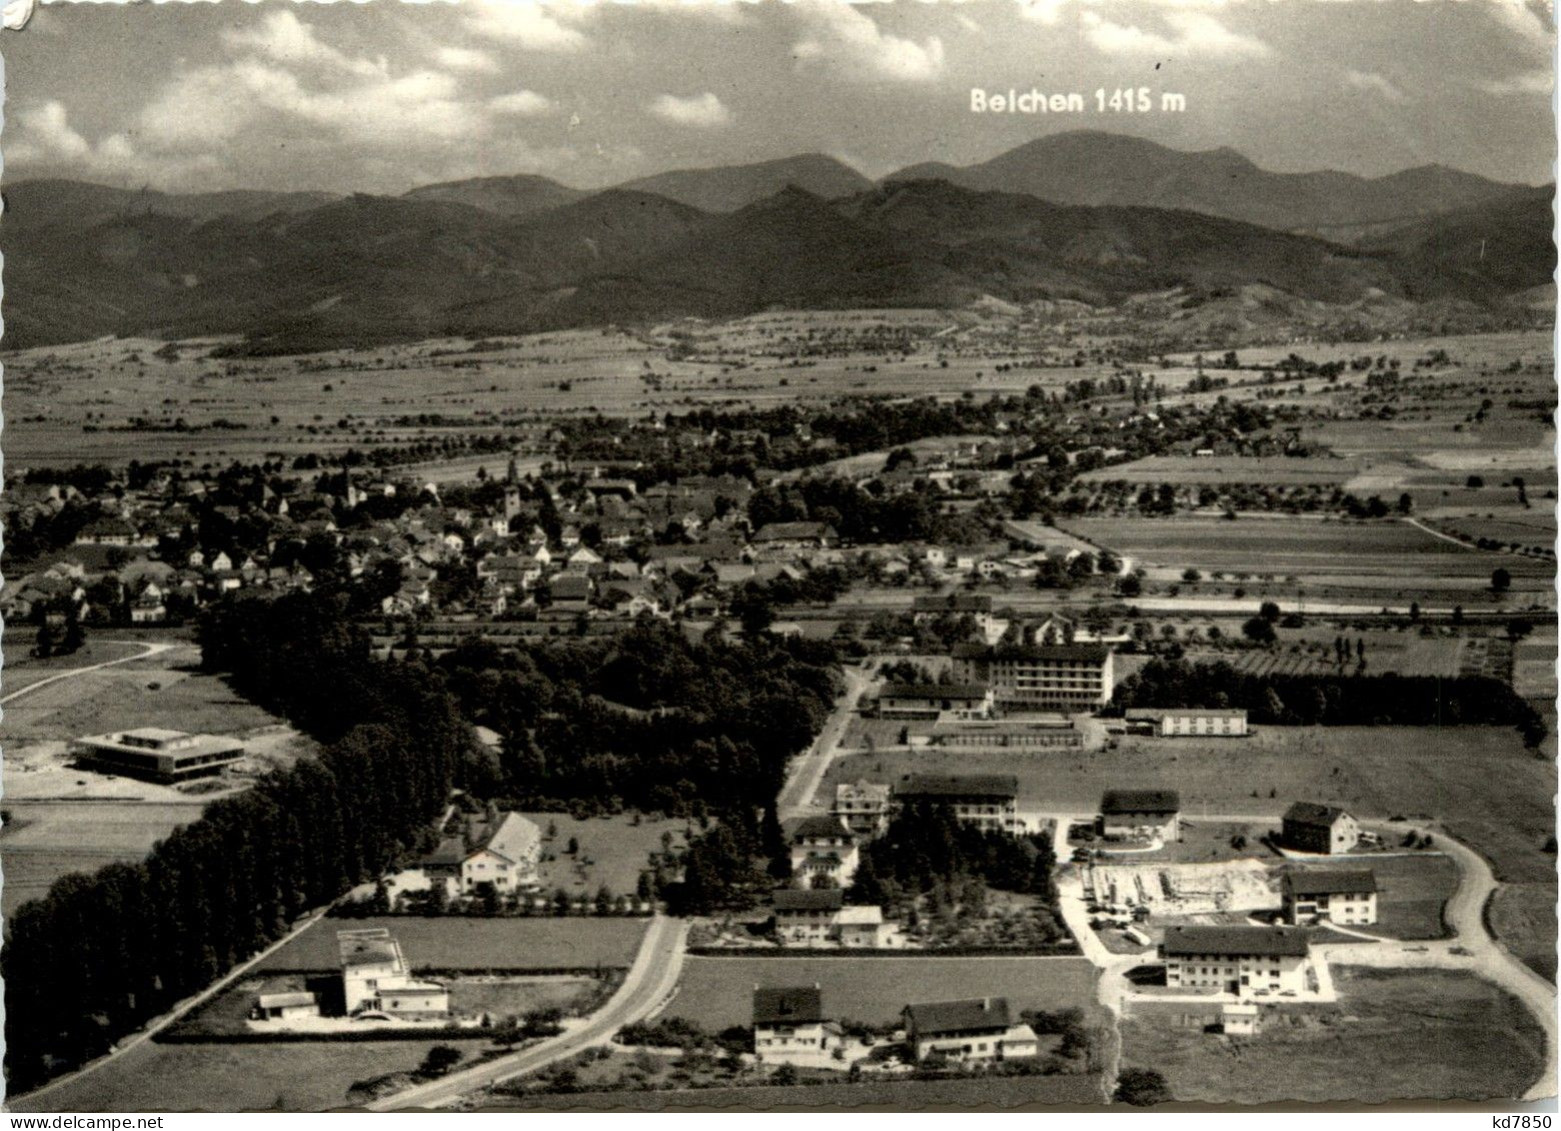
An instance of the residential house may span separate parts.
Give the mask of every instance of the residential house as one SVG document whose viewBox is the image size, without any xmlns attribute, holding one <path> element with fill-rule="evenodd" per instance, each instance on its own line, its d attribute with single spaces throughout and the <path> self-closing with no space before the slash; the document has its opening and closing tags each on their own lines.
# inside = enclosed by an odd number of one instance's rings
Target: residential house
<svg viewBox="0 0 1561 1131">
<path fill-rule="evenodd" d="M 848 906 L 840 909 L 834 917 L 840 945 L 846 949 L 879 949 L 888 945 L 890 925 L 885 922 L 882 910 L 879 906 Z"/>
<path fill-rule="evenodd" d="M 337 932 L 342 972 L 345 1009 L 349 1016 L 376 1014 L 403 1020 L 440 1019 L 449 1015 L 449 990 L 442 983 L 412 978 L 398 941 L 384 927 Z"/>
<path fill-rule="evenodd" d="M 766 524 L 757 531 L 751 540 L 755 548 L 790 550 L 822 549 L 834 545 L 838 540 L 837 532 L 831 525 L 817 522 L 781 522 Z"/>
<path fill-rule="evenodd" d="M 825 943 L 835 936 L 836 918 L 844 905 L 844 892 L 838 888 L 828 889 L 778 889 L 772 897 L 776 936 L 783 945 L 809 945 Z"/>
<path fill-rule="evenodd" d="M 791 832 L 790 860 L 793 874 L 799 883 L 812 887 L 825 880 L 843 888 L 850 884 L 860 860 L 857 838 L 837 817 L 817 816 L 802 819 Z"/>
<path fill-rule="evenodd" d="M 816 984 L 810 987 L 756 987 L 753 996 L 754 1055 L 760 1064 L 787 1064 L 806 1067 L 840 1067 L 833 1054 L 843 1046 L 840 1025 L 824 1017 L 821 988 Z"/>
<path fill-rule="evenodd" d="M 1316 803 L 1298 801 L 1290 806 L 1283 816 L 1281 833 L 1283 846 L 1298 851 L 1321 854 L 1340 854 L 1354 850 L 1360 839 L 1359 821 L 1342 808 Z"/>
<path fill-rule="evenodd" d="M 1167 926 L 1161 949 L 1166 968 L 1167 987 L 1212 990 L 1246 997 L 1255 994 L 1296 995 L 1306 990 L 1309 953 L 1307 931 L 1289 927 L 1237 926 Z"/>
<path fill-rule="evenodd" d="M 1103 794 L 1097 828 L 1100 835 L 1108 839 L 1155 839 L 1170 842 L 1179 841 L 1180 800 L 1176 791 L 1152 789 L 1117 789 L 1107 791 Z"/>
<path fill-rule="evenodd" d="M 855 783 L 837 784 L 834 804 L 830 812 L 857 836 L 870 838 L 882 834 L 888 827 L 890 811 L 890 790 L 887 784 L 859 780 Z"/>
<path fill-rule="evenodd" d="M 460 873 L 462 892 L 471 893 L 482 883 L 491 883 L 497 892 L 511 893 L 536 887 L 538 882 L 537 868 L 540 857 L 541 831 L 535 823 L 517 813 L 509 812 L 484 830 L 478 842 L 462 861 Z"/>
<path fill-rule="evenodd" d="M 934 1056 L 961 1062 L 998 1061 L 1034 1057 L 1038 1051 L 1038 1041 L 1032 1028 L 1016 1019 L 1006 998 L 987 998 L 912 1004 L 903 1010 L 907 1042 L 917 1063 Z"/>
<path fill-rule="evenodd" d="M 993 615 L 991 596 L 979 594 L 951 593 L 943 595 L 922 595 L 915 598 L 913 604 L 913 620 L 918 624 L 925 624 L 939 617 L 954 617 L 969 616 L 984 635 L 991 626 Z"/>
<path fill-rule="evenodd" d="M 1375 924 L 1378 914 L 1378 890 L 1373 872 L 1367 868 L 1338 869 L 1326 868 L 1297 868 L 1286 871 L 1281 884 L 1283 916 L 1286 922 L 1298 926 L 1325 920 L 1332 923 L 1349 926 L 1365 926 Z"/>
<path fill-rule="evenodd" d="M 591 597 L 594 591 L 594 584 L 588 576 L 581 574 L 561 574 L 554 577 L 549 584 L 551 599 L 551 606 L 556 612 L 571 613 L 584 612 L 588 610 Z"/>
</svg>

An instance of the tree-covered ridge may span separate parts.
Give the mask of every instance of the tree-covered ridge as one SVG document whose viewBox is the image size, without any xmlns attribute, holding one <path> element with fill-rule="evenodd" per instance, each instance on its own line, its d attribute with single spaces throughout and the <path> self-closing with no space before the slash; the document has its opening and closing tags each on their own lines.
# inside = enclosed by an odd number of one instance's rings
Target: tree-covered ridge
<svg viewBox="0 0 1561 1131">
<path fill-rule="evenodd" d="M 825 719 L 837 690 L 833 648 L 826 643 L 774 638 L 732 639 L 717 631 L 696 642 L 674 626 L 647 620 L 614 638 L 576 639 L 505 652 L 485 642 L 466 643 L 436 663 L 470 720 L 490 727 L 502 735 L 502 790 L 513 802 L 546 806 L 565 804 L 607 811 L 625 807 L 676 814 L 732 809 L 755 810 L 773 802 L 783 781 L 788 760 L 806 748 Z"/>
</svg>

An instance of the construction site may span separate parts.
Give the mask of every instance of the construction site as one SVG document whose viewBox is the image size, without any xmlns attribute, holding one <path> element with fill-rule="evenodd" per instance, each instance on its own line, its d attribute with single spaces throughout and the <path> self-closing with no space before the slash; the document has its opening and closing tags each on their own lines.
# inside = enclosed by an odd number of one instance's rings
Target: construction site
<svg viewBox="0 0 1561 1131">
<path fill-rule="evenodd" d="M 1172 863 L 1112 864 L 1096 862 L 1084 868 L 1084 890 L 1088 902 L 1105 914 L 1139 920 L 1233 913 L 1246 913 L 1277 909 L 1281 903 L 1277 874 L 1259 859 L 1239 859 L 1210 863 Z"/>
</svg>

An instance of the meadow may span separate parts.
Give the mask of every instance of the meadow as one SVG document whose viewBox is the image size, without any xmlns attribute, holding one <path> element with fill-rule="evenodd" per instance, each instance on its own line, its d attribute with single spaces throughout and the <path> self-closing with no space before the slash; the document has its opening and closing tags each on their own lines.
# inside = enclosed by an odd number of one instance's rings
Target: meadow
<svg viewBox="0 0 1561 1131">
<path fill-rule="evenodd" d="M 752 1023 L 752 997 L 755 986 L 820 985 L 825 1012 L 831 1017 L 880 1024 L 894 1023 L 907 1003 L 1005 996 L 1014 1010 L 1034 1009 L 1093 1008 L 1095 969 L 1083 958 L 787 958 L 691 957 L 686 960 L 678 991 L 662 1016 L 683 1018 L 713 1031 Z"/>
<path fill-rule="evenodd" d="M 1398 972 L 1342 967 L 1333 972 L 1342 1000 L 1338 1007 L 1290 1007 L 1264 1018 L 1265 1029 L 1256 1037 L 1237 1040 L 1184 1027 L 1171 1016 L 1134 1016 L 1121 1021 L 1122 1066 L 1156 1069 L 1167 1078 L 1172 1095 L 1179 1101 L 1237 1104 L 1284 1102 L 1371 1104 L 1406 1100 L 1510 1100 L 1520 1095 L 1540 1074 L 1546 1053 L 1543 1033 L 1522 1005 L 1502 990 L 1470 975 L 1440 971 Z"/>
<path fill-rule="evenodd" d="M 564 813 L 524 813 L 544 831 L 543 858 L 538 867 L 541 892 L 548 895 L 561 888 L 578 896 L 594 898 L 603 884 L 614 894 L 634 894 L 640 874 L 648 867 L 650 853 L 662 851 L 663 836 L 670 836 L 670 845 L 675 851 L 686 843 L 687 822 L 651 817 L 619 816 L 578 819 Z M 571 839 L 577 843 L 578 851 L 572 856 L 566 851 Z"/>
<path fill-rule="evenodd" d="M 444 971 L 587 969 L 630 966 L 646 927 L 646 920 L 634 918 L 482 918 L 455 916 L 431 918 L 393 916 L 367 919 L 323 918 L 268 957 L 257 969 L 264 972 L 334 971 L 339 969 L 337 931 L 386 927 L 399 942 L 412 969 Z"/>
</svg>

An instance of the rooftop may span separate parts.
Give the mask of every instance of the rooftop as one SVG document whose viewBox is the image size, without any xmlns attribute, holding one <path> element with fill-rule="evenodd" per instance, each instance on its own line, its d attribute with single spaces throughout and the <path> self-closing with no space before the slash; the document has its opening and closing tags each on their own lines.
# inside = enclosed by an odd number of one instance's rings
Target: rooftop
<svg viewBox="0 0 1561 1131">
<path fill-rule="evenodd" d="M 776 891 L 773 896 L 773 905 L 776 911 L 797 911 L 834 910 L 842 907 L 845 893 L 838 889 L 784 889 Z"/>
<path fill-rule="evenodd" d="M 356 966 L 393 963 L 399 973 L 405 969 L 399 945 L 386 928 L 368 928 L 356 930 L 337 931 L 340 960 L 344 968 Z"/>
<path fill-rule="evenodd" d="M 919 1036 L 998 1028 L 1008 1029 L 1012 1022 L 1008 1000 L 1001 997 L 914 1004 L 908 1005 L 905 1010 L 909 1023 Z"/>
<path fill-rule="evenodd" d="M 1283 878 L 1284 891 L 1296 895 L 1339 894 L 1360 894 L 1373 893 L 1378 890 L 1373 872 L 1367 868 L 1344 869 L 1299 868 L 1286 871 Z"/>
<path fill-rule="evenodd" d="M 1178 793 L 1173 790 L 1141 789 L 1106 790 L 1101 803 L 1101 814 L 1108 815 L 1131 813 L 1141 813 L 1174 814 L 1180 812 L 1181 805 Z"/>
<path fill-rule="evenodd" d="M 947 699 L 984 699 L 988 692 L 986 685 L 974 683 L 931 684 L 890 682 L 886 684 L 880 698 Z"/>
<path fill-rule="evenodd" d="M 1267 956 L 1306 957 L 1309 953 L 1308 935 L 1302 929 L 1252 926 L 1173 926 L 1166 929 L 1163 947 L 1165 956 L 1216 954 Z"/>
<path fill-rule="evenodd" d="M 493 852 L 511 863 L 520 863 L 534 860 L 540 849 L 541 831 L 535 823 L 517 813 L 507 812 L 495 827 L 491 827 L 479 848 Z"/>
<path fill-rule="evenodd" d="M 1346 811 L 1339 807 L 1310 802 L 1299 801 L 1292 804 L 1285 812 L 1283 820 L 1304 825 L 1315 825 L 1323 827 L 1330 827 L 1341 817 L 1347 815 Z"/>
<path fill-rule="evenodd" d="M 1013 775 L 986 774 L 972 775 L 947 775 L 914 774 L 903 777 L 895 789 L 896 796 L 937 798 L 998 797 L 1008 800 L 1017 798 L 1017 777 Z"/>
<path fill-rule="evenodd" d="M 1088 643 L 1068 644 L 1004 644 L 993 646 L 974 644 L 955 645 L 952 653 L 956 658 L 983 659 L 991 661 L 1070 662 L 1102 664 L 1111 656 L 1111 649 L 1104 644 Z"/>
<path fill-rule="evenodd" d="M 805 987 L 755 987 L 753 999 L 753 1021 L 756 1026 L 782 1024 L 789 1025 L 815 1023 L 824 1020 L 821 989 L 816 985 Z"/>
<path fill-rule="evenodd" d="M 838 818 L 826 816 L 810 816 L 799 821 L 792 831 L 792 837 L 795 842 L 807 838 L 828 838 L 854 840 L 854 836 L 842 823 Z"/>
</svg>

